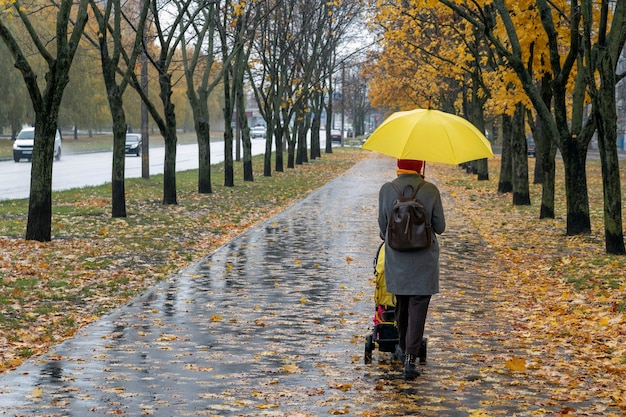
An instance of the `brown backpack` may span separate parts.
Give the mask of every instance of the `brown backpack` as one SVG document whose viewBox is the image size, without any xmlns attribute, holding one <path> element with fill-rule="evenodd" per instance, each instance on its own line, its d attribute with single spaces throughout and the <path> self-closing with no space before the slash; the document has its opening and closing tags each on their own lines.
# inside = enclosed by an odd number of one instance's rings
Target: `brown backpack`
<svg viewBox="0 0 626 417">
<path fill-rule="evenodd" d="M 400 251 L 410 251 L 429 247 L 432 242 L 432 230 L 429 217 L 427 218 L 423 205 L 416 197 L 418 192 L 425 183 L 423 180 L 415 190 L 412 185 L 407 185 L 404 190 L 400 191 L 394 183 L 390 183 L 397 193 L 398 197 L 395 201 L 388 220 L 386 235 L 386 239 L 387 245 L 391 248 Z M 405 190 L 410 187 L 409 197 L 405 197 Z"/>
</svg>

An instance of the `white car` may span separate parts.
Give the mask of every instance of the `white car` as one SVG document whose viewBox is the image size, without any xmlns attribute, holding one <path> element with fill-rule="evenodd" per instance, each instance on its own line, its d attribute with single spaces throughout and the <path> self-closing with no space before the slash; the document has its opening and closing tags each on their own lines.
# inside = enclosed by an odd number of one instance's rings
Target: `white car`
<svg viewBox="0 0 626 417">
<path fill-rule="evenodd" d="M 265 139 L 266 137 L 266 128 L 263 126 L 256 126 L 250 129 L 250 138 L 253 139 Z"/>
<path fill-rule="evenodd" d="M 35 128 L 31 127 L 25 127 L 19 132 L 13 145 L 13 153 L 14 161 L 18 162 L 23 158 L 28 160 L 32 160 L 32 155 L 34 143 Z M 62 148 L 60 131 L 57 128 L 54 144 L 54 157 L 57 161 L 61 158 Z"/>
</svg>

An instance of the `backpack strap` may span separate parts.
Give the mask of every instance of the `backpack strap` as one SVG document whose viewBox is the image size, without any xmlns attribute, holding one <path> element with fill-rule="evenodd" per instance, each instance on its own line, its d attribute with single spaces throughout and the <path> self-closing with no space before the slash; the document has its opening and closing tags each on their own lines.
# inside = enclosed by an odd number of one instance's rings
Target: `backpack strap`
<svg viewBox="0 0 626 417">
<path fill-rule="evenodd" d="M 393 182 L 389 182 L 389 183 L 394 189 L 398 195 L 399 198 L 404 198 L 403 192 L 401 191 L 400 190 Z"/>
<path fill-rule="evenodd" d="M 409 198 L 411 199 L 415 199 L 417 194 L 422 187 L 426 182 L 425 180 L 422 180 L 418 186 L 415 190 L 411 184 L 407 184 L 407 187 L 411 187 L 411 190 L 413 190 L 413 192 Z M 400 190 L 397 186 L 397 185 L 392 182 L 389 182 L 396 192 L 398 194 L 399 198 L 408 198 L 404 196 L 404 192 Z"/>
<path fill-rule="evenodd" d="M 415 190 L 411 198 L 414 199 L 415 199 L 417 194 L 422 187 L 426 182 L 427 181 L 423 180 L 421 182 Z"/>
</svg>

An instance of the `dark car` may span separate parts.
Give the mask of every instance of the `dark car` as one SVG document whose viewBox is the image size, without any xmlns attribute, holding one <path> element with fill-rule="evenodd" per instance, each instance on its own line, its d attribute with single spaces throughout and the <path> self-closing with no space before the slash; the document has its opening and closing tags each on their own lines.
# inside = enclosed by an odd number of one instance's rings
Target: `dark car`
<svg viewBox="0 0 626 417">
<path fill-rule="evenodd" d="M 142 140 L 142 136 L 139 134 L 126 134 L 125 147 L 125 153 L 139 157 L 141 154 Z"/>
</svg>

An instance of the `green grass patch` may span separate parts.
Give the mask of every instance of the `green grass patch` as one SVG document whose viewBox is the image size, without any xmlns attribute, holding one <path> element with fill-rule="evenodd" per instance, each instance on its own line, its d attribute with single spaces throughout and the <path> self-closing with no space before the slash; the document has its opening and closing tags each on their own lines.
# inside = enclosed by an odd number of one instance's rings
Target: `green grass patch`
<svg viewBox="0 0 626 417">
<path fill-rule="evenodd" d="M 34 353 L 33 349 L 29 348 L 22 348 L 18 350 L 18 356 L 25 357 L 29 357 L 33 355 Z"/>
<path fill-rule="evenodd" d="M 45 303 L 38 305 L 34 310 L 35 313 L 39 315 L 44 315 L 49 314 L 55 311 L 55 307 L 52 304 L 48 303 Z"/>
<path fill-rule="evenodd" d="M 4 313 L 0 313 L 0 325 L 5 333 L 8 341 L 18 341 L 18 337 L 10 332 L 13 331 L 24 328 L 28 325 L 28 320 L 16 313 L 11 309 L 5 309 Z"/>
</svg>

